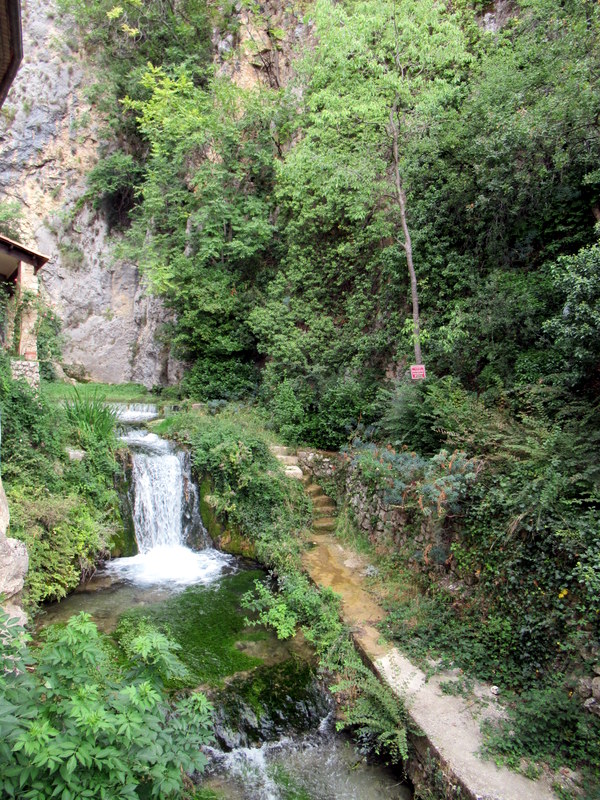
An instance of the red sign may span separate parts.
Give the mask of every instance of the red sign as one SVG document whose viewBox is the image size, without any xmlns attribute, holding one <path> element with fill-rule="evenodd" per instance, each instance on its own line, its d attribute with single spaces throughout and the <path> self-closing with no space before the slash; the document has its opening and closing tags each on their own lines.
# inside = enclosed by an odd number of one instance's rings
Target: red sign
<svg viewBox="0 0 600 800">
<path fill-rule="evenodd" d="M 411 380 L 421 380 L 426 378 L 426 372 L 425 365 L 411 365 L 410 369 L 411 375 Z"/>
</svg>

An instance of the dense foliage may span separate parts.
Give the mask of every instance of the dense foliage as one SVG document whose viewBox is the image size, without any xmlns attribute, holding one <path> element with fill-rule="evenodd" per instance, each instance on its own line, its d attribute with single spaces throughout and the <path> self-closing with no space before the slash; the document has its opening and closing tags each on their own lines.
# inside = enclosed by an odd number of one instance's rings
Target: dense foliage
<svg viewBox="0 0 600 800">
<path fill-rule="evenodd" d="M 113 207 L 123 230 L 118 247 L 138 264 L 175 315 L 165 335 L 191 367 L 183 389 L 196 399 L 209 401 L 255 395 L 267 407 L 272 425 L 288 441 L 337 448 L 358 436 L 356 457 L 367 481 L 404 507 L 415 536 L 424 523 L 434 525 L 445 548 L 438 561 L 469 587 L 459 601 L 440 588 L 436 575 L 423 587 L 432 613 L 411 629 L 401 607 L 393 610 L 389 629 L 401 640 L 412 637 L 448 651 L 481 676 L 518 688 L 551 675 L 589 672 L 598 656 L 588 640 L 598 638 L 600 487 L 598 465 L 600 358 L 599 282 L 600 160 L 600 5 L 578 0 L 524 0 L 497 8 L 496 25 L 485 15 L 493 8 L 479 0 L 443 3 L 432 0 L 317 0 L 309 5 L 305 40 L 296 46 L 294 75 L 284 88 L 256 70 L 257 85 L 242 88 L 227 77 L 243 40 L 244 18 L 230 9 L 213 10 L 196 0 L 174 6 L 152 3 L 64 0 L 108 71 L 95 100 L 118 110 L 90 185 L 96 207 Z M 239 434 L 196 432 L 197 467 L 215 476 L 216 507 L 245 529 L 277 530 L 280 490 L 267 477 L 269 454 Z M 410 241 L 421 309 L 420 338 L 429 377 L 420 387 L 405 379 L 415 340 L 408 272 Z M 246 10 L 275 50 L 291 47 L 292 33 L 274 30 L 264 10 Z M 229 39 L 230 57 L 218 47 L 211 62 L 210 23 Z M 382 487 L 376 470 L 386 470 Z"/>
<path fill-rule="evenodd" d="M 403 188 L 421 301 L 423 346 L 429 370 L 458 377 L 466 387 L 489 393 L 551 379 L 588 393 L 596 384 L 594 293 L 586 288 L 595 270 L 594 216 L 599 217 L 597 42 L 599 9 L 590 3 L 524 0 L 496 32 L 482 28 L 480 3 L 390 2 L 316 2 L 310 9 L 313 37 L 296 55 L 296 76 L 285 89 L 267 89 L 257 72 L 257 86 L 239 89 L 210 59 L 209 25 L 213 24 L 234 43 L 241 41 L 240 20 L 227 8 L 218 12 L 196 0 L 179 5 L 65 1 L 104 70 L 94 100 L 110 109 L 111 126 L 101 160 L 90 177 L 90 198 L 129 228 L 123 250 L 134 258 L 177 316 L 167 335 L 176 353 L 196 365 L 185 386 L 196 399 L 238 398 L 256 390 L 255 365 L 263 363 L 261 397 L 276 410 L 293 398 L 292 421 L 281 422 L 289 439 L 339 447 L 359 423 L 375 421 L 383 412 L 376 390 L 386 376 L 401 374 L 413 347 L 404 234 L 395 181 Z M 273 49 L 281 48 L 287 36 L 254 8 L 256 24 L 268 30 Z"/>
<path fill-rule="evenodd" d="M 84 401 L 76 397 L 65 408 L 47 398 L 44 392 L 34 393 L 25 382 L 12 380 L 8 358 L 0 359 L 0 407 L 2 415 L 2 477 L 9 501 L 11 517 L 10 535 L 26 541 L 30 562 L 26 588 L 27 603 L 32 607 L 45 600 L 62 598 L 77 586 L 82 575 L 92 571 L 99 556 L 107 552 L 120 520 L 119 500 L 114 486 L 118 470 L 115 454 L 117 444 L 113 416 L 105 409 L 100 398 Z M 82 448 L 81 460 L 70 460 L 67 448 Z M 100 416 L 108 414 L 108 423 L 101 428 L 97 423 Z"/>
<path fill-rule="evenodd" d="M 154 629 L 141 632 L 129 642 L 128 655 L 117 660 L 109 642 L 100 635 L 88 615 L 73 616 L 65 626 L 51 626 L 40 647 L 30 647 L 22 629 L 11 625 L 0 610 L 0 787 L 3 797 L 42 800 L 58 796 L 67 800 L 82 798 L 182 798 L 185 773 L 202 770 L 207 761 L 200 748 L 210 740 L 210 705 L 200 692 L 182 698 L 173 707 L 164 693 L 162 678 L 180 667 L 173 644 Z"/>
</svg>

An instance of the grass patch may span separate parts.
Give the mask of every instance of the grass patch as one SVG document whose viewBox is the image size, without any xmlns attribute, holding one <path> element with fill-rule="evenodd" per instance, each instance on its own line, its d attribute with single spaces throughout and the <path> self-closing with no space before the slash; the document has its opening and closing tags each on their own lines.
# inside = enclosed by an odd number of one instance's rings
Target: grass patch
<svg viewBox="0 0 600 800">
<path fill-rule="evenodd" d="M 107 402 L 138 403 L 149 403 L 156 402 L 158 398 L 152 392 L 142 385 L 133 383 L 119 384 L 91 383 L 78 383 L 76 387 L 80 397 L 84 399 L 96 396 L 102 396 Z M 74 387 L 69 383 L 42 381 L 42 392 L 49 400 L 60 401 L 67 400 L 72 397 Z"/>
<path fill-rule="evenodd" d="M 90 440 L 109 442 L 114 438 L 117 421 L 116 411 L 111 407 L 106 405 L 104 396 L 96 387 L 94 392 L 83 395 L 73 386 L 71 392 L 67 398 L 64 405 L 66 416 L 76 432 L 80 444 L 84 445 Z"/>
<path fill-rule="evenodd" d="M 181 441 L 189 440 L 192 434 L 199 426 L 214 418 L 216 426 L 236 426 L 245 438 L 249 437 L 259 439 L 264 443 L 268 445 L 281 443 L 279 438 L 269 427 L 269 415 L 262 407 L 239 403 L 231 403 L 217 407 L 207 403 L 195 409 L 190 409 L 172 414 L 153 426 L 153 430 L 160 435 L 167 436 L 175 436 Z"/>
<path fill-rule="evenodd" d="M 340 542 L 356 551 L 365 555 L 372 556 L 376 555 L 376 549 L 366 533 L 359 528 L 356 522 L 353 512 L 347 504 L 341 506 L 338 512 L 335 533 Z"/>
</svg>

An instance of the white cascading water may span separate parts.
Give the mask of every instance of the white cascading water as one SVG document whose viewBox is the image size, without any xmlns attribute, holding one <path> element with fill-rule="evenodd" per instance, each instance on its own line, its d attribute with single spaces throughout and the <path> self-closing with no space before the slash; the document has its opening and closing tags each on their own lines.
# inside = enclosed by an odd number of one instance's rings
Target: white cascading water
<svg viewBox="0 0 600 800">
<path fill-rule="evenodd" d="M 209 583 L 217 579 L 232 562 L 232 558 L 209 547 L 209 540 L 199 515 L 197 491 L 191 478 L 188 460 L 183 452 L 174 450 L 169 442 L 144 429 L 130 429 L 121 437 L 132 451 L 132 493 L 133 519 L 138 555 L 108 562 L 106 570 L 132 582 L 146 585 L 170 583 L 183 587 L 195 583 Z M 115 407 L 120 421 L 128 424 L 145 421 L 158 415 L 154 406 Z M 205 548 L 195 552 L 186 545 L 187 537 L 193 535 Z"/>
<path fill-rule="evenodd" d="M 183 486 L 182 465 L 176 454 L 168 453 L 162 454 L 147 455 L 139 453 L 134 455 L 132 475 L 134 490 L 134 525 L 139 552 L 143 554 L 158 546 L 170 546 L 182 544 L 182 504 Z"/>
</svg>

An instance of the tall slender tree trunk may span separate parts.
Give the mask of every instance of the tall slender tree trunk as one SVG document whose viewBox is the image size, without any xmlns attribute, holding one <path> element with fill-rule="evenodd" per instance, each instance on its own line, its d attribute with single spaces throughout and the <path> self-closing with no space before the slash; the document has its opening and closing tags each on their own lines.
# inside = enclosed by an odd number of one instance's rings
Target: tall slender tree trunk
<svg viewBox="0 0 600 800">
<path fill-rule="evenodd" d="M 415 364 L 422 365 L 422 358 L 420 338 L 420 322 L 417 281 L 413 260 L 412 243 L 406 215 L 406 196 L 402 184 L 399 162 L 399 135 L 397 117 L 397 101 L 395 101 L 390 111 L 390 130 L 392 138 L 392 143 L 394 174 L 395 196 L 399 210 L 404 239 L 401 243 L 405 251 L 410 279 L 413 320 L 413 333 L 415 357 Z"/>
</svg>

